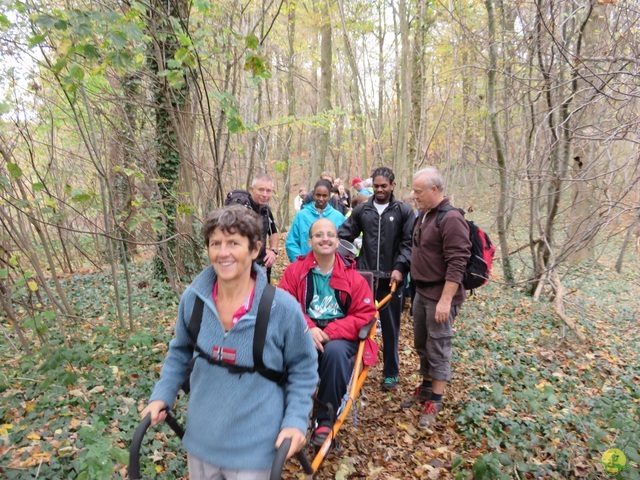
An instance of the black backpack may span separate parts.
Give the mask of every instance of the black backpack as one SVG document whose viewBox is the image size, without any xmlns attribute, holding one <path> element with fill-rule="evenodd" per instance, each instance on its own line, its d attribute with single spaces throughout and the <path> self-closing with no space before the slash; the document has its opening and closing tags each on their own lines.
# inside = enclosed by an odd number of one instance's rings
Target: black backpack
<svg viewBox="0 0 640 480">
<path fill-rule="evenodd" d="M 201 327 L 204 303 L 200 297 L 196 297 L 196 299 L 188 327 L 190 341 L 189 346 L 192 352 L 198 352 L 189 363 L 189 376 L 181 388 L 188 394 L 190 390 L 190 375 L 196 360 L 202 358 L 212 365 L 216 365 L 227 369 L 232 373 L 240 375 L 247 373 L 257 373 L 279 385 L 284 385 L 288 377 L 288 373 L 266 368 L 263 361 L 263 352 L 272 303 L 275 295 L 276 287 L 266 284 L 258 308 L 253 340 L 253 354 L 254 366 L 250 367 L 239 365 L 233 365 L 214 358 L 200 348 L 197 344 L 197 338 Z"/>
<path fill-rule="evenodd" d="M 238 190 L 233 190 L 227 194 L 224 204 L 224 206 L 239 204 L 248 208 L 252 209 L 251 200 L 251 195 L 247 190 L 236 189 Z"/>
<path fill-rule="evenodd" d="M 465 219 L 466 222 L 469 227 L 469 236 L 471 243 L 471 254 L 467 264 L 462 283 L 466 290 L 473 290 L 487 283 L 490 275 L 492 263 L 496 248 L 492 243 L 487 233 L 485 232 L 473 222 Z M 439 228 L 443 217 L 451 210 L 458 210 L 464 217 L 465 213 L 464 210 L 448 205 L 440 210 L 436 219 L 436 228 Z"/>
</svg>

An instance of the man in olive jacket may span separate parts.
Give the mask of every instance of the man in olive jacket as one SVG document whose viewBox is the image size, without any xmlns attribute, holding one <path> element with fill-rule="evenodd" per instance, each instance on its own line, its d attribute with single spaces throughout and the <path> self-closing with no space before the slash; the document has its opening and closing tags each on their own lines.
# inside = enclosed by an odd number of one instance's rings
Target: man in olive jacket
<svg viewBox="0 0 640 480">
<path fill-rule="evenodd" d="M 401 313 L 403 304 L 402 287 L 403 278 L 408 273 L 411 254 L 411 237 L 415 217 L 412 207 L 394 198 L 393 192 L 395 185 L 393 171 L 386 167 L 379 167 L 372 174 L 374 193 L 367 201 L 354 208 L 350 217 L 343 223 L 338 232 L 340 238 L 353 242 L 361 233 L 363 234 L 362 247 L 356 261 L 357 270 L 372 271 L 375 279 L 374 287 L 376 300 L 380 300 L 389 294 L 392 281 L 396 283 L 397 290 L 389 304 L 380 311 L 380 318 L 383 342 L 383 377 L 382 388 L 386 390 L 396 389 L 398 382 L 399 366 L 398 345 Z"/>
</svg>

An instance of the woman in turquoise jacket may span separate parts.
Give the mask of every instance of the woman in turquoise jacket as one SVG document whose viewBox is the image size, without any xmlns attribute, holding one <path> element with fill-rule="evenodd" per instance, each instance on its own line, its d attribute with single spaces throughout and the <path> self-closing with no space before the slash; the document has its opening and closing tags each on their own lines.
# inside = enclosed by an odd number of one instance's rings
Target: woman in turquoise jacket
<svg viewBox="0 0 640 480">
<path fill-rule="evenodd" d="M 338 229 L 345 220 L 344 215 L 328 204 L 331 194 L 331 186 L 329 182 L 325 180 L 320 180 L 315 184 L 313 192 L 314 202 L 309 203 L 302 208 L 299 213 L 295 216 L 287 237 L 285 245 L 288 257 L 291 262 L 295 261 L 298 256 L 307 254 L 311 250 L 308 242 L 310 226 L 317 220 L 321 218 L 326 218 L 333 222 Z"/>
</svg>

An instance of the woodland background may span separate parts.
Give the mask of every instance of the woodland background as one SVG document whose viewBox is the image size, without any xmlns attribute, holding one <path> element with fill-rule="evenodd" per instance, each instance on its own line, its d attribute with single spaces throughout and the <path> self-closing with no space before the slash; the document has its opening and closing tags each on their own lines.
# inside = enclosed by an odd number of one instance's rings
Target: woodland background
<svg viewBox="0 0 640 480">
<path fill-rule="evenodd" d="M 15 477 L 49 468 L 48 478 L 105 478 L 126 462 L 121 452 L 135 420 L 131 400 L 144 398 L 155 377 L 142 380 L 139 354 L 157 355 L 144 361 L 161 362 L 162 344 L 169 338 L 175 301 L 205 260 L 199 229 L 201 220 L 233 188 L 246 187 L 257 172 L 267 171 L 277 183 L 272 206 L 283 230 L 292 221 L 293 196 L 326 169 L 347 181 L 384 164 L 395 169 L 397 197 L 408 195 L 413 171 L 434 164 L 444 171 L 450 196 L 490 233 L 498 248 L 492 285 L 468 305 L 469 316 L 478 326 L 508 333 L 487 343 L 480 333 L 459 339 L 462 350 L 478 347 L 484 358 L 460 357 L 459 362 L 492 362 L 511 350 L 512 361 L 569 362 L 576 371 L 574 389 L 549 389 L 526 367 L 495 379 L 486 367 L 476 385 L 459 379 L 461 395 L 488 401 L 468 414 L 476 423 L 461 437 L 461 416 L 448 426 L 459 441 L 456 455 L 446 459 L 436 475 L 601 476 L 597 458 L 605 446 L 627 439 L 625 453 L 639 461 L 637 440 L 628 432 L 638 431 L 638 257 L 640 225 L 639 8 L 636 1 L 385 0 L 324 2 L 316 0 L 245 1 L 43 1 L 1 0 L 0 9 L 0 288 L 3 369 L 0 384 L 4 397 L 0 473 Z M 539 455 L 539 445 L 504 442 L 527 433 L 553 442 L 536 422 L 569 433 L 566 459 L 549 468 L 551 454 Z M 506 420 L 487 421 L 487 414 L 516 391 L 519 401 L 538 405 L 517 428 Z M 563 422 L 540 406 L 579 403 L 595 397 L 583 410 L 596 409 L 598 418 Z M 355 469 L 365 477 L 391 478 L 374 464 Z M 538 353 L 525 347 L 540 340 L 537 324 L 550 333 Z M 594 379 L 584 379 L 585 355 L 593 355 Z M 519 462 L 528 457 L 549 467 L 538 471 Z M 599 398 L 617 398 L 605 416 Z M 407 369 L 411 369 L 410 331 L 406 337 Z M 568 374 L 552 368 L 546 383 Z M 427 468 L 397 478 L 433 475 Z M 111 390 L 106 403 L 90 399 Z M 607 390 L 597 390 L 605 380 L 615 380 Z M 420 432 L 408 432 L 409 437 L 425 440 Z M 382 409 L 389 398 L 374 402 Z"/>
</svg>

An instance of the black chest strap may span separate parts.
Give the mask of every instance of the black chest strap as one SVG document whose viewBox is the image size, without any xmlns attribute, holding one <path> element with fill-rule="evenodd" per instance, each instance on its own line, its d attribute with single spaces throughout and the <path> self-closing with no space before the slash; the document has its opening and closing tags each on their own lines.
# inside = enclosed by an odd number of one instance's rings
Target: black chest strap
<svg viewBox="0 0 640 480">
<path fill-rule="evenodd" d="M 269 380 L 281 385 L 285 384 L 288 376 L 286 372 L 282 372 L 265 367 L 263 359 L 263 352 L 265 344 L 268 325 L 270 318 L 271 308 L 275 294 L 276 288 L 269 284 L 266 285 L 259 303 L 253 340 L 253 354 L 254 366 L 252 367 L 231 364 L 215 358 L 200 348 L 197 343 L 197 338 L 201 327 L 204 304 L 203 300 L 199 297 L 196 298 L 191 318 L 189 322 L 188 330 L 190 338 L 190 346 L 198 355 L 193 359 L 203 358 L 210 364 L 226 368 L 230 373 L 242 375 L 244 373 L 258 373 Z"/>
</svg>

